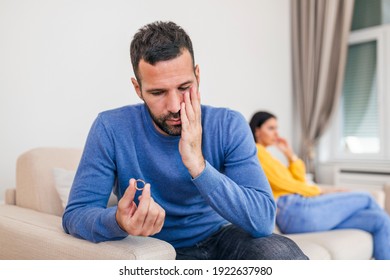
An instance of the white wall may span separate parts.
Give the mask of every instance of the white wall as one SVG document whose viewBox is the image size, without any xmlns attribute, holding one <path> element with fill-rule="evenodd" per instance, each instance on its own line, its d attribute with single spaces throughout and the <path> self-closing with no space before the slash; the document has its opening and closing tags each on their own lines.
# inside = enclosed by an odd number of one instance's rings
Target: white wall
<svg viewBox="0 0 390 280">
<path fill-rule="evenodd" d="M 63 0 L 0 0 L 0 202 L 5 188 L 14 186 L 16 156 L 27 150 L 39 146 L 53 146 L 82 147 L 91 124 L 98 112 L 111 108 L 139 102 L 130 82 L 132 72 L 129 56 L 129 44 L 134 33 L 143 25 L 156 20 L 173 20 L 187 30 L 193 41 L 196 61 L 200 66 L 201 74 L 201 90 L 203 103 L 219 106 L 226 106 L 241 111 L 248 120 L 256 110 L 267 109 L 277 114 L 280 121 L 280 130 L 287 138 L 291 137 L 291 93 L 289 0 L 204 0 L 190 1 L 172 0 L 112 1 L 82 0 L 77 1 Z"/>
</svg>

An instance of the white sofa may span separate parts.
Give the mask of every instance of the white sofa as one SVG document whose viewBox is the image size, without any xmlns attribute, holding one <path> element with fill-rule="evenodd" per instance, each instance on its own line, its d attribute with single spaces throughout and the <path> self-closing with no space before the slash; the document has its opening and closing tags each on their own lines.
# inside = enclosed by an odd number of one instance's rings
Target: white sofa
<svg viewBox="0 0 390 280">
<path fill-rule="evenodd" d="M 358 229 L 344 229 L 342 230 L 336 230 L 312 233 L 290 234 L 284 235 L 295 241 L 311 260 L 329 260 L 333 259 L 340 260 L 357 260 L 372 259 L 373 247 L 373 240 L 371 234 Z M 384 185 L 383 190 L 374 190 L 370 192 L 380 206 L 390 213 L 390 184 Z M 331 186 L 321 186 L 328 189 Z"/>
<path fill-rule="evenodd" d="M 134 237 L 130 236 L 120 241 L 101 242 L 97 244 L 75 238 L 65 233 L 62 228 L 61 217 L 64 210 L 54 182 L 53 173 L 53 168 L 61 168 L 69 170 L 76 170 L 81 154 L 80 149 L 46 147 L 33 149 L 21 155 L 17 160 L 16 173 L 16 187 L 6 190 L 5 204 L 0 206 L 0 259 L 175 259 L 175 249 L 166 242 L 150 237 Z M 297 243 L 310 259 L 370 259 L 372 255 L 372 238 L 370 234 L 357 230 L 337 230 L 328 232 L 287 235 Z M 389 210 L 390 201 L 386 201 Z"/>
<path fill-rule="evenodd" d="M 64 210 L 54 182 L 53 168 L 62 168 L 75 171 L 80 160 L 81 150 L 66 148 L 37 148 L 23 154 L 17 159 L 16 174 L 16 188 L 6 190 L 5 205 L 0 205 L 0 259 L 105 259 L 109 260 L 116 259 L 175 259 L 176 252 L 171 245 L 166 242 L 151 237 L 135 237 L 131 236 L 119 241 L 102 242 L 97 244 L 70 236 L 63 231 L 61 217 Z"/>
</svg>

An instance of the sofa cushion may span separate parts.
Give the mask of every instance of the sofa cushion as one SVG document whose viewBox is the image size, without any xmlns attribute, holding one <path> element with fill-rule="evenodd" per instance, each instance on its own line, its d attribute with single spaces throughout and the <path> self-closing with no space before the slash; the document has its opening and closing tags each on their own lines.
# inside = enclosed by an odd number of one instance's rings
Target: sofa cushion
<svg viewBox="0 0 390 280">
<path fill-rule="evenodd" d="M 65 209 L 68 202 L 68 200 L 70 192 L 74 179 L 76 172 L 77 171 L 72 170 L 68 170 L 60 168 L 53 168 L 53 174 L 55 183 L 55 187 L 60 198 L 62 203 L 63 208 Z M 108 202 L 107 207 L 116 206 L 118 202 L 116 195 L 112 192 L 109 198 Z"/>
<path fill-rule="evenodd" d="M 328 249 L 312 241 L 303 239 L 301 240 L 294 240 L 299 247 L 306 255 L 310 260 L 329 260 L 333 259 Z"/>
<path fill-rule="evenodd" d="M 55 184 L 55 187 L 58 193 L 62 203 L 62 206 L 65 208 L 67 204 L 69 195 L 70 193 L 71 187 L 73 183 L 75 175 L 76 172 L 72 170 L 68 170 L 61 168 L 53 168 L 53 172 Z"/>
<path fill-rule="evenodd" d="M 331 260 L 332 259 L 346 260 L 365 259 L 371 259 L 373 254 L 373 237 L 367 232 L 355 229 L 343 229 L 341 230 L 333 230 L 324 232 L 320 232 L 296 234 L 289 234 L 285 235 L 297 243 L 304 253 L 311 259 L 324 259 L 324 252 L 317 247 L 312 245 L 312 243 L 316 244 L 327 250 Z"/>
</svg>

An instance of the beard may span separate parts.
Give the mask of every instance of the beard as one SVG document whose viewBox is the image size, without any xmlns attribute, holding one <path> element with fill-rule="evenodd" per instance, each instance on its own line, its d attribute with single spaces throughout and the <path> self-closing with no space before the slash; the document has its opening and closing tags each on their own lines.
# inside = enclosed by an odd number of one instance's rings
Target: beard
<svg viewBox="0 0 390 280">
<path fill-rule="evenodd" d="M 175 119 L 180 118 L 180 111 L 176 113 L 169 113 L 165 115 L 159 116 L 154 115 L 151 111 L 149 107 L 145 101 L 145 105 L 151 117 L 154 122 L 158 127 L 159 128 L 166 133 L 171 136 L 180 136 L 181 134 L 181 124 L 179 125 L 168 125 L 167 122 L 168 119 Z"/>
</svg>

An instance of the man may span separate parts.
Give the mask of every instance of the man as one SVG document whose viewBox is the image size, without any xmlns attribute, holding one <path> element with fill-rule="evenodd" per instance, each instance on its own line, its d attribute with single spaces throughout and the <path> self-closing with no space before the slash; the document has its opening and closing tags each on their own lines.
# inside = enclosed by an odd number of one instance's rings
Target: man
<svg viewBox="0 0 390 280">
<path fill-rule="evenodd" d="M 305 259 L 306 257 L 292 241 L 284 237 L 272 234 L 275 216 L 275 206 L 270 188 L 256 157 L 256 148 L 246 121 L 240 114 L 231 110 L 214 108 L 200 104 L 199 84 L 200 80 L 199 67 L 195 62 L 191 40 L 182 28 L 171 22 L 156 22 L 145 26 L 136 33 L 130 47 L 131 57 L 135 78 L 131 81 L 143 104 L 127 106 L 99 114 L 90 131 L 63 218 L 63 227 L 67 233 L 95 242 L 120 239 L 129 235 L 138 236 L 151 236 L 170 242 L 176 250 L 178 259 Z M 117 207 L 105 208 L 113 186 L 119 201 Z"/>
</svg>

